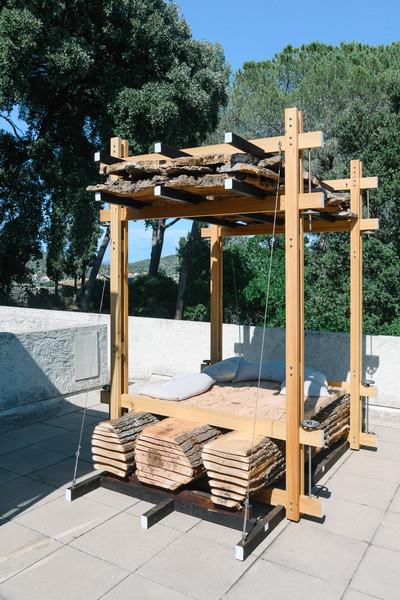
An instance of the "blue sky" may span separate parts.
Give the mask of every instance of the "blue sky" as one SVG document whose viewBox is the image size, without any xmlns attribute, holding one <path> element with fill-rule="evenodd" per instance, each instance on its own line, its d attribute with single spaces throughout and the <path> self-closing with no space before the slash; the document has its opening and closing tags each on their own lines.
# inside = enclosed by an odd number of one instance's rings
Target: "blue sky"
<svg viewBox="0 0 400 600">
<path fill-rule="evenodd" d="M 190 26 L 194 38 L 207 40 L 220 43 L 224 50 L 226 59 L 231 65 L 233 72 L 240 68 L 245 61 L 252 60 L 258 61 L 269 58 L 278 53 L 288 44 L 297 46 L 317 40 L 321 42 L 337 45 L 342 41 L 356 41 L 373 45 L 388 44 L 399 39 L 400 25 L 400 0 L 382 0 L 378 2 L 370 0 L 337 0 L 333 2 L 310 0 L 303 2 L 288 0 L 281 2 L 271 2 L 264 0 L 249 2 L 242 0 L 176 0 Z M 144 229 L 143 223 L 129 223 L 129 262 L 149 258 L 151 247 L 151 231 Z M 191 222 L 182 220 L 166 231 L 163 253 L 164 256 L 175 253 L 180 237 L 187 234 L 191 226 Z M 109 251 L 104 260 L 109 263 Z M 5 127 L 3 121 L 0 126 Z"/>
</svg>

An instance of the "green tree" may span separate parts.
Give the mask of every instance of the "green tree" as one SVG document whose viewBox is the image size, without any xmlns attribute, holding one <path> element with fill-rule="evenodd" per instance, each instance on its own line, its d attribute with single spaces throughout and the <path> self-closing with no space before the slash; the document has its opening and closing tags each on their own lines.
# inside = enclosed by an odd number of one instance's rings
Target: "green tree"
<svg viewBox="0 0 400 600">
<path fill-rule="evenodd" d="M 178 146 L 199 142 L 216 125 L 219 109 L 226 97 L 227 71 L 220 46 L 193 40 L 187 23 L 175 3 L 164 0 L 77 0 L 65 3 L 52 0 L 4 0 L 0 9 L 0 116 L 12 125 L 11 112 L 16 105 L 27 129 L 21 136 L 14 126 L 14 134 L 3 134 L 0 143 L 0 165 L 7 164 L 8 172 L 0 172 L 0 213 L 3 219 L 0 234 L 2 253 L 0 282 L 7 288 L 13 278 L 22 278 L 28 257 L 35 255 L 45 227 L 49 241 L 54 230 L 60 231 L 60 214 L 65 228 L 65 245 L 53 243 L 52 260 L 57 265 L 68 257 L 67 266 L 74 273 L 85 274 L 88 261 L 95 248 L 97 213 L 92 196 L 81 192 L 98 178 L 93 160 L 94 148 L 101 146 L 107 148 L 109 137 L 115 135 L 128 138 L 133 152 L 147 151 L 159 140 Z M 7 190 L 11 185 L 15 187 L 14 204 L 19 214 L 24 213 L 27 203 L 34 205 L 29 228 L 25 227 L 24 251 L 16 254 L 25 265 L 14 267 L 14 261 L 7 261 L 7 248 L 20 242 L 17 221 L 9 212 Z M 88 213 L 77 216 L 80 211 L 76 206 L 83 202 L 92 205 Z M 49 265 L 55 277 L 60 269 Z M 11 150 L 12 159 L 7 158 L 6 146 Z M 28 186 L 24 170 L 31 175 Z"/>
</svg>

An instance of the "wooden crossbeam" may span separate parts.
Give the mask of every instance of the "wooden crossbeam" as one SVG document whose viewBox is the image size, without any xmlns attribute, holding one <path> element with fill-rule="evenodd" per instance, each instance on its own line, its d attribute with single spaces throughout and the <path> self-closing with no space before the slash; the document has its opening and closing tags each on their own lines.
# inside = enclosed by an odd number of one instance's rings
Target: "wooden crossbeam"
<svg viewBox="0 0 400 600">
<path fill-rule="evenodd" d="M 299 513 L 319 518 L 323 518 L 324 514 L 324 504 L 323 500 L 319 498 L 300 495 L 299 502 Z M 287 491 L 277 488 L 267 488 L 255 494 L 254 499 L 261 502 L 264 502 L 273 506 L 282 505 L 286 505 L 287 501 Z"/>
<path fill-rule="evenodd" d="M 191 154 L 168 145 L 163 143 L 156 143 L 154 146 L 155 153 L 171 158 L 187 157 L 191 156 Z"/>
<path fill-rule="evenodd" d="M 331 180 L 323 180 L 323 184 L 327 185 L 331 190 L 336 191 L 343 191 L 350 190 L 354 185 L 354 179 L 350 178 L 349 179 Z M 378 177 L 362 177 L 360 180 L 360 190 L 371 189 L 378 189 Z"/>
<path fill-rule="evenodd" d="M 231 132 L 227 132 L 224 139 L 225 143 L 230 145 L 237 149 L 238 149 L 257 158 L 262 159 L 266 157 L 265 151 L 254 143 L 250 142 L 236 134 Z"/>
<path fill-rule="evenodd" d="M 169 417 L 178 417 L 217 427 L 250 433 L 253 431 L 254 423 L 253 417 L 244 416 L 231 413 L 223 412 L 201 407 L 192 406 L 174 401 L 168 401 L 152 398 L 142 395 L 122 394 L 122 406 L 129 409 L 148 411 L 153 414 Z M 286 440 L 286 430 L 285 423 L 269 421 L 264 419 L 258 419 L 255 428 L 255 433 L 275 439 Z M 306 431 L 299 427 L 299 438 L 301 444 L 309 445 L 315 447 L 323 447 L 324 441 L 324 430 Z"/>
<path fill-rule="evenodd" d="M 198 204 L 204 200 L 201 196 L 183 191 L 159 185 L 154 187 L 154 196 L 166 199 L 184 203 L 189 204 Z"/>
<path fill-rule="evenodd" d="M 125 159 L 109 155 L 101 151 L 97 151 L 94 155 L 94 161 L 97 162 L 107 165 L 118 164 L 116 163 L 126 162 Z"/>
<path fill-rule="evenodd" d="M 120 206 L 136 208 L 136 209 L 140 210 L 147 205 L 134 199 L 129 197 L 125 197 L 117 196 L 104 192 L 95 192 L 95 202 L 114 204 Z"/>
</svg>

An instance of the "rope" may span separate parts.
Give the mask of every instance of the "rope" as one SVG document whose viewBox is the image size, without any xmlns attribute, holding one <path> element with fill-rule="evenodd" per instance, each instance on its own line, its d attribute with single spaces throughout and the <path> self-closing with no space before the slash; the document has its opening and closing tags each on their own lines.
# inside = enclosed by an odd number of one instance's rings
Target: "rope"
<svg viewBox="0 0 400 600">
<path fill-rule="evenodd" d="M 282 157 L 282 152 L 281 143 L 279 143 L 279 155 L 281 159 L 279 163 L 278 177 L 275 202 L 273 227 L 268 275 L 267 286 L 263 325 L 262 341 L 261 346 L 259 366 L 258 380 L 256 400 L 253 424 L 252 440 L 249 469 L 249 475 L 246 492 L 246 497 L 244 502 L 245 510 L 243 525 L 242 538 L 244 540 L 246 536 L 246 525 L 249 507 L 250 489 L 250 477 L 253 459 L 254 450 L 255 434 L 258 407 L 259 399 L 262 363 L 265 339 L 265 335 L 268 309 L 273 256 L 275 237 L 277 210 L 279 194 Z"/>
<path fill-rule="evenodd" d="M 79 457 L 80 455 L 83 431 L 86 414 L 87 409 L 88 391 L 86 391 L 84 410 L 83 409 L 82 419 L 79 438 L 78 447 L 77 451 L 75 455 L 76 457 L 72 484 L 72 488 L 74 488 L 76 484 L 76 480 L 78 467 Z M 99 310 L 98 317 L 97 326 L 100 322 L 100 318 L 103 304 L 105 289 L 106 278 L 104 278 Z M 92 365 L 94 360 L 94 352 L 92 358 Z M 96 352 L 96 349 L 93 351 Z"/>
</svg>

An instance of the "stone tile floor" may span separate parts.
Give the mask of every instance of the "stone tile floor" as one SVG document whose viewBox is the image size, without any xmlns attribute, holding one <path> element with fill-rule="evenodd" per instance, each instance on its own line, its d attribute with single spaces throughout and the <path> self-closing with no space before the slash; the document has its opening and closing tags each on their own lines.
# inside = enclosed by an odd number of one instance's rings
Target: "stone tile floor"
<svg viewBox="0 0 400 600">
<path fill-rule="evenodd" d="M 104 489 L 99 489 L 71 503 L 65 500 L 65 488 L 71 486 L 84 404 L 88 406 L 83 432 L 78 476 L 87 476 L 92 470 L 90 452 L 90 435 L 95 423 L 108 418 L 108 407 L 99 404 L 99 391 L 68 397 L 60 416 L 0 434 L 0 600 L 120 599 L 209 600 L 275 599 L 338 600 L 400 600 L 400 422 L 375 422 L 373 426 L 379 437 L 378 453 L 365 450 L 347 453 L 313 491 L 325 497 L 326 520 L 322 523 L 304 517 L 299 523 L 283 522 L 244 563 L 235 559 L 234 547 L 241 537 L 239 532 L 175 512 L 147 531 L 140 527 L 140 516 L 153 505 Z"/>
</svg>

